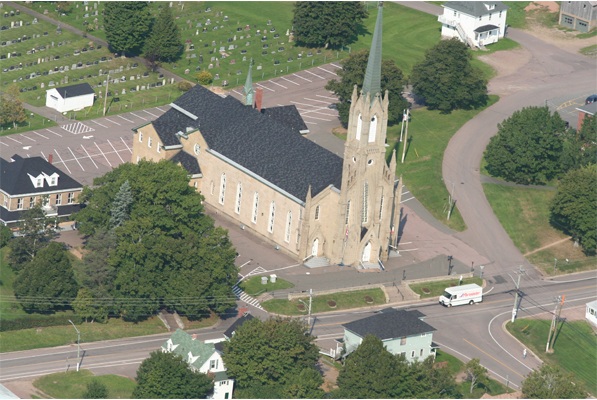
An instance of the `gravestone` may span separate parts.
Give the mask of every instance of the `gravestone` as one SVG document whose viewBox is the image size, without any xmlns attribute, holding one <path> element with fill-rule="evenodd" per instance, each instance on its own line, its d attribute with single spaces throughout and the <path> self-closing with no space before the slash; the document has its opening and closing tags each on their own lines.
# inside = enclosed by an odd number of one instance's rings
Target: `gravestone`
<svg viewBox="0 0 597 400">
<path fill-rule="evenodd" d="M 45 88 L 45 84 L 43 82 L 40 84 L 40 88 L 43 89 Z"/>
<path fill-rule="evenodd" d="M 186 75 L 190 73 L 190 71 L 187 67 L 187 69 L 185 69 L 184 74 Z"/>
<path fill-rule="evenodd" d="M 211 62 L 208 66 L 208 69 L 213 69 L 213 67 L 214 67 L 212 63 Z"/>
</svg>

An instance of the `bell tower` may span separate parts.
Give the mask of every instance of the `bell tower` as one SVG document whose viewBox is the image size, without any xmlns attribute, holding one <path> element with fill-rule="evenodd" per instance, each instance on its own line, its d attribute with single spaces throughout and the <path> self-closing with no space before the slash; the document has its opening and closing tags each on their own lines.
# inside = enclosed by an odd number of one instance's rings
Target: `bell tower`
<svg viewBox="0 0 597 400">
<path fill-rule="evenodd" d="M 359 94 L 356 84 L 353 91 L 344 153 L 342 183 L 338 210 L 339 216 L 335 242 L 334 261 L 341 264 L 356 266 L 376 264 L 387 259 L 392 225 L 392 213 L 394 209 L 394 185 L 396 165 L 395 151 L 392 155 L 389 165 L 386 161 L 386 138 L 389 100 L 387 90 L 382 97 L 381 88 L 382 20 L 382 2 L 378 7 L 378 13 L 362 89 Z"/>
</svg>

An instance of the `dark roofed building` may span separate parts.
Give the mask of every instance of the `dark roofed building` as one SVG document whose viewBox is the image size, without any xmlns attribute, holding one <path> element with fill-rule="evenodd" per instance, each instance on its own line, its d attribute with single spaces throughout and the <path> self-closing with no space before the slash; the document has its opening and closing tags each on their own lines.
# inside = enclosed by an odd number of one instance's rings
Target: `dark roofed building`
<svg viewBox="0 0 597 400">
<path fill-rule="evenodd" d="M 22 212 L 41 202 L 44 210 L 48 216 L 67 216 L 79 210 L 78 198 L 82 190 L 82 185 L 52 164 L 40 157 L 23 158 L 14 154 L 10 160 L 0 159 L 0 192 L 3 197 L 0 209 L 0 219 L 4 224 L 14 223 L 20 220 Z"/>
<path fill-rule="evenodd" d="M 345 331 L 344 340 L 347 355 L 353 352 L 367 335 L 373 335 L 382 341 L 387 350 L 393 354 L 402 354 L 410 361 L 417 360 L 421 361 L 430 356 L 435 356 L 435 350 L 432 344 L 433 331 L 437 330 L 422 320 L 422 314 L 418 311 L 407 311 L 388 308 L 369 317 L 354 321 L 343 325 Z"/>
<path fill-rule="evenodd" d="M 55 109 L 60 112 L 66 112 L 74 110 L 79 110 L 93 105 L 95 93 L 92 87 L 87 83 L 83 83 L 74 85 L 56 88 L 48 89 L 46 93 L 46 106 Z"/>
</svg>

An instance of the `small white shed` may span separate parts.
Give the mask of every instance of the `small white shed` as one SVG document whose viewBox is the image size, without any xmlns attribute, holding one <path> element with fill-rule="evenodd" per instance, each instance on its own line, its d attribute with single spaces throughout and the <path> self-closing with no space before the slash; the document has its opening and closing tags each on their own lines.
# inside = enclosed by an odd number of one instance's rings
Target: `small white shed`
<svg viewBox="0 0 597 400">
<path fill-rule="evenodd" d="M 586 303 L 586 311 L 585 318 L 593 325 L 597 327 L 597 300 L 588 303 Z"/>
<path fill-rule="evenodd" d="M 57 88 L 54 88 L 47 90 L 46 99 L 46 106 L 55 109 L 60 112 L 65 112 L 82 109 L 93 105 L 94 101 L 95 93 L 92 87 L 87 83 L 80 84 Z"/>
</svg>

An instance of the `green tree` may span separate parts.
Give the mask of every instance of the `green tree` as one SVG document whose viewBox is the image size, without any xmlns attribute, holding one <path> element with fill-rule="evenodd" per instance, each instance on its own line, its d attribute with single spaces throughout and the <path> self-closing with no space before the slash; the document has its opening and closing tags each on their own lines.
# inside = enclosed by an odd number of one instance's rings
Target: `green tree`
<svg viewBox="0 0 597 400">
<path fill-rule="evenodd" d="M 545 363 L 538 370 L 534 370 L 528 374 L 526 378 L 522 383 L 522 397 L 530 399 L 563 399 L 574 398 L 578 399 L 587 397 L 587 394 L 582 385 L 573 375 L 562 370 L 559 366 Z"/>
<path fill-rule="evenodd" d="M 226 366 L 228 375 L 235 379 L 235 386 L 240 389 L 259 386 L 285 386 L 296 383 L 296 377 L 301 377 L 306 380 L 312 381 L 312 376 L 304 369 L 315 369 L 318 356 L 318 349 L 314 342 L 315 338 L 305 333 L 307 328 L 301 321 L 290 319 L 273 318 L 266 321 L 255 319 L 247 321 L 238 329 L 229 342 L 225 342 L 223 359 Z M 292 392 L 294 388 L 288 388 Z"/>
<path fill-rule="evenodd" d="M 592 164 L 577 170 L 569 171 L 559 182 L 557 192 L 553 198 L 550 207 L 550 220 L 553 226 L 570 234 L 579 241 L 585 253 L 589 255 L 595 254 L 597 249 L 597 220 L 595 212 L 597 208 L 597 164 Z"/>
<path fill-rule="evenodd" d="M 282 395 L 283 398 L 301 399 L 308 399 L 324 398 L 325 392 L 320 388 L 324 381 L 321 374 L 318 370 L 311 368 L 305 368 L 299 372 L 299 374 L 293 377 L 283 390 Z"/>
<path fill-rule="evenodd" d="M 12 84 L 5 89 L 0 97 L 0 125 L 4 126 L 11 124 L 16 128 L 17 124 L 25 122 L 27 119 L 27 115 L 19 96 L 20 95 L 19 88 L 16 84 Z"/>
<path fill-rule="evenodd" d="M 433 357 L 429 357 L 421 362 L 415 361 L 408 365 L 408 369 L 405 372 L 406 377 L 402 383 L 399 393 L 399 396 L 403 398 L 425 398 L 429 399 L 436 398 L 458 398 L 459 396 L 455 380 L 447 367 L 442 367 L 435 365 Z"/>
<path fill-rule="evenodd" d="M 340 102 L 337 105 L 340 120 L 345 128 L 348 123 L 352 93 L 356 84 L 360 93 L 364 79 L 369 53 L 366 49 L 358 52 L 353 52 L 347 59 L 342 62 L 342 69 L 336 71 L 340 80 L 333 79 L 328 82 L 325 88 L 333 92 L 338 98 Z M 392 125 L 401 121 L 403 110 L 409 107 L 409 103 L 402 96 L 405 80 L 402 72 L 391 59 L 382 61 L 381 76 L 381 86 L 382 96 L 387 89 L 389 98 L 388 123 Z"/>
<path fill-rule="evenodd" d="M 551 114 L 547 107 L 527 107 L 515 112 L 508 118 L 498 125 L 498 132 L 490 141 L 484 154 L 487 165 L 487 171 L 492 175 L 520 184 L 544 184 L 557 176 L 561 171 L 560 159 L 563 147 L 565 124 L 557 113 Z"/>
<path fill-rule="evenodd" d="M 36 312 L 48 312 L 63 309 L 70 306 L 71 301 L 75 298 L 78 289 L 69 257 L 63 243 L 52 242 L 38 252 L 37 256 L 23 268 L 14 281 L 14 287 L 15 295 L 22 305 L 24 309 Z"/>
<path fill-rule="evenodd" d="M 140 1 L 111 1 L 105 3 L 104 10 L 104 23 L 107 40 L 112 51 L 121 54 L 129 55 L 138 54 L 142 48 L 150 28 L 152 19 L 148 6 L 148 2 Z"/>
<path fill-rule="evenodd" d="M 413 88 L 413 92 L 417 97 L 422 98 L 429 109 L 436 109 L 446 113 L 456 109 L 470 109 L 485 105 L 488 100 L 486 82 L 480 70 L 471 65 L 472 56 L 466 45 L 454 38 L 449 40 L 443 40 L 426 52 L 424 60 L 414 66 L 410 81 Z"/>
<path fill-rule="evenodd" d="M 144 51 L 144 56 L 153 71 L 155 71 L 159 65 L 159 62 L 166 61 L 168 62 L 177 60 L 181 56 L 183 48 L 181 35 L 170 9 L 166 3 L 162 3 L 161 9 L 151 29 L 151 33 L 145 42 Z"/>
<path fill-rule="evenodd" d="M 472 393 L 475 387 L 479 384 L 487 384 L 488 378 L 487 373 L 487 369 L 480 364 L 480 359 L 474 358 L 468 362 L 464 365 L 466 376 L 466 380 L 470 382 L 470 389 L 469 393 Z"/>
<path fill-rule="evenodd" d="M 586 116 L 580 129 L 577 131 L 569 128 L 566 132 L 563 151 L 561 159 L 562 171 L 567 171 L 585 166 L 592 163 L 597 163 L 597 143 L 595 140 L 597 133 L 597 116 Z"/>
<path fill-rule="evenodd" d="M 359 33 L 364 31 L 363 21 L 368 15 L 363 2 L 317 1 L 295 2 L 293 21 L 292 22 L 297 43 L 302 46 L 311 47 L 339 48 L 355 41 Z"/>
<path fill-rule="evenodd" d="M 9 257 L 9 262 L 12 268 L 17 271 L 33 259 L 40 250 L 47 246 L 50 240 L 54 236 L 55 232 L 53 227 L 55 222 L 53 218 L 48 218 L 45 213 L 39 203 L 31 208 L 22 212 L 21 217 L 22 219 L 19 223 L 19 236 L 10 241 L 9 246 L 11 250 Z"/>
<path fill-rule="evenodd" d="M 57 2 L 56 3 L 56 9 L 59 13 L 70 14 L 71 11 L 72 13 L 72 2 L 66 1 L 59 1 Z"/>
<path fill-rule="evenodd" d="M 196 78 L 198 82 L 202 85 L 208 85 L 212 83 L 213 81 L 213 76 L 210 72 L 206 71 L 201 71 L 196 74 Z"/>
<path fill-rule="evenodd" d="M 405 389 L 404 383 L 408 367 L 406 361 L 391 354 L 384 346 L 380 339 L 372 335 L 367 335 L 357 349 L 348 355 L 343 366 L 338 375 L 337 382 L 339 389 L 338 395 L 342 398 L 398 398 Z"/>
<path fill-rule="evenodd" d="M 11 230 L 8 226 L 4 225 L 0 225 L 0 248 L 2 248 L 6 246 L 9 242 L 13 235 Z"/>
<path fill-rule="evenodd" d="M 108 311 L 105 299 L 94 298 L 92 291 L 86 288 L 80 288 L 76 297 L 72 303 L 72 306 L 76 314 L 84 318 L 87 323 L 87 320 L 102 322 L 106 320 L 108 316 Z"/>
<path fill-rule="evenodd" d="M 86 387 L 87 387 L 85 392 L 81 398 L 88 399 L 108 399 L 109 392 L 105 384 L 96 379 L 92 379 L 91 382 L 87 383 Z"/>
<path fill-rule="evenodd" d="M 131 187 L 127 179 L 121 186 L 113 201 L 111 211 L 110 226 L 114 228 L 118 227 L 123 223 L 130 218 L 130 211 L 131 205 L 133 201 L 133 196 L 131 192 Z"/>
<path fill-rule="evenodd" d="M 91 236 L 87 240 L 85 247 L 88 251 L 84 254 L 82 262 L 78 264 L 76 273 L 78 282 L 83 286 L 96 293 L 101 294 L 99 297 L 106 297 L 113 287 L 113 283 L 115 276 L 115 269 L 110 260 L 110 256 L 117 246 L 117 237 L 113 230 L 106 230 L 102 228 L 98 230 Z"/>
<path fill-rule="evenodd" d="M 182 357 L 171 353 L 165 353 L 159 350 L 151 353 L 149 357 L 142 362 L 137 371 L 137 385 L 133 392 L 132 397 L 138 399 L 193 399 L 204 398 L 213 389 L 213 381 L 206 375 L 198 372 L 192 371 Z"/>
</svg>

